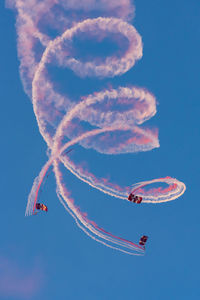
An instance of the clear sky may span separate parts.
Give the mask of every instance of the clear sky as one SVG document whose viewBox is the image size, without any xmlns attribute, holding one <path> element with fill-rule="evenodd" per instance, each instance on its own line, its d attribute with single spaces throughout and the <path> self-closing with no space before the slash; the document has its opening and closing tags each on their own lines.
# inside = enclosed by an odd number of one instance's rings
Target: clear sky
<svg viewBox="0 0 200 300">
<path fill-rule="evenodd" d="M 174 177 L 185 183 L 187 189 L 184 195 L 169 203 L 137 205 L 105 195 L 83 183 L 67 171 L 63 169 L 66 186 L 80 208 L 88 213 L 89 218 L 112 233 L 137 243 L 142 233 L 149 236 L 145 257 L 130 256 L 108 248 L 92 240 L 80 230 L 61 204 L 56 194 L 56 185 L 53 172 L 44 185 L 41 198 L 48 206 L 50 212 L 28 217 L 24 216 L 28 196 L 34 179 L 38 174 L 48 158 L 46 154 L 47 146 L 39 132 L 31 102 L 24 90 L 19 73 L 19 61 L 17 53 L 16 17 L 13 11 L 5 8 L 5 4 L 0 2 L 0 34 L 1 38 L 0 57 L 1 139 L 1 202 L 0 223 L 1 231 L 0 254 L 0 299 L 32 299 L 36 300 L 71 299 L 101 300 L 114 299 L 167 300 L 172 299 L 195 300 L 200 298 L 199 279 L 199 201 L 198 197 L 199 179 L 199 165 L 200 126 L 199 122 L 200 104 L 199 74 L 200 64 L 200 0 L 188 1 L 184 0 L 164 1 L 135 0 L 135 17 L 131 22 L 142 37 L 143 45 L 143 57 L 126 74 L 107 79 L 82 79 L 74 75 L 72 71 L 58 70 L 51 71 L 57 83 L 61 82 L 62 93 L 70 91 L 74 97 L 112 86 L 132 85 L 146 87 L 157 99 L 157 114 L 148 123 L 159 129 L 160 148 L 145 152 L 116 155 L 105 155 L 77 146 L 71 157 L 80 161 L 98 176 L 107 176 L 118 184 L 127 186 L 140 181 L 169 176 Z M 77 45 L 82 49 L 83 60 L 87 58 L 87 51 L 92 55 L 107 55 L 116 50 L 108 38 L 103 45 L 97 45 L 92 41 L 86 43 L 77 41 Z M 69 83 L 65 84 L 65 75 Z"/>
</svg>

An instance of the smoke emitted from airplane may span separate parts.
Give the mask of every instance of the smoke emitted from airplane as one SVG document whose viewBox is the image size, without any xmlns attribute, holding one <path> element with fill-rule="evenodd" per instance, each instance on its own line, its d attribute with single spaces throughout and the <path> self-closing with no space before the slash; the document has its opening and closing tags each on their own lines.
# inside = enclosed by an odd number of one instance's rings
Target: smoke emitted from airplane
<svg viewBox="0 0 200 300">
<path fill-rule="evenodd" d="M 70 70 L 69 76 L 75 76 L 83 80 L 112 78 L 124 74 L 132 68 L 137 60 L 141 59 L 143 48 L 141 37 L 135 28 L 129 23 L 134 15 L 134 7 L 129 0 L 105 1 L 105 0 L 69 1 L 57 0 L 33 1 L 9 0 L 6 5 L 15 9 L 17 15 L 18 53 L 20 60 L 20 72 L 25 91 L 30 96 L 40 132 L 47 144 L 50 153 L 49 159 L 34 182 L 28 200 L 26 211 L 26 216 L 35 213 L 39 190 L 48 170 L 52 165 L 56 179 L 58 196 L 63 205 L 75 220 L 78 226 L 87 234 L 97 241 L 107 246 L 129 254 L 140 255 L 144 253 L 144 248 L 127 240 L 118 237 L 106 231 L 88 218 L 86 214 L 82 213 L 69 194 L 65 184 L 61 170 L 61 165 L 63 165 L 78 178 L 92 187 L 110 196 L 127 200 L 131 191 L 142 197 L 144 203 L 159 203 L 173 200 L 181 196 L 185 190 L 185 185 L 176 179 L 169 177 L 152 180 L 135 184 L 131 187 L 121 187 L 103 178 L 99 178 L 71 160 L 64 151 L 77 143 L 86 149 L 93 149 L 100 153 L 112 155 L 123 153 L 131 153 L 151 150 L 159 147 L 158 132 L 157 128 L 148 128 L 142 125 L 156 114 L 156 100 L 153 94 L 144 88 L 129 85 L 124 87 L 110 88 L 92 92 L 85 95 L 80 94 L 72 95 L 59 89 L 59 79 L 51 74 L 53 69 Z M 77 41 L 84 38 L 93 40 L 100 44 L 108 40 L 116 44 L 116 52 L 97 56 L 91 54 L 81 57 L 80 51 L 76 49 Z M 148 186 L 155 183 L 168 184 L 167 188 L 154 188 L 147 190 Z"/>
</svg>

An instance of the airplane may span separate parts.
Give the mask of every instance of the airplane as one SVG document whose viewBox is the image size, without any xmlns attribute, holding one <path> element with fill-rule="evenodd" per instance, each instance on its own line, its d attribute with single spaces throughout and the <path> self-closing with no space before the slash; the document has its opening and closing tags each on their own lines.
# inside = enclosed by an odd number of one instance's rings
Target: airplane
<svg viewBox="0 0 200 300">
<path fill-rule="evenodd" d="M 138 204 L 142 202 L 142 197 L 140 196 L 135 195 L 131 193 L 130 194 L 128 197 L 128 200 L 131 202 L 133 202 Z"/>
<path fill-rule="evenodd" d="M 48 207 L 45 205 L 41 203 L 36 203 L 36 209 L 39 210 L 45 211 L 48 212 Z"/>
<path fill-rule="evenodd" d="M 145 245 L 147 241 L 148 237 L 148 236 L 143 235 L 140 239 L 139 244 L 140 245 L 144 247 L 145 250 Z"/>
</svg>

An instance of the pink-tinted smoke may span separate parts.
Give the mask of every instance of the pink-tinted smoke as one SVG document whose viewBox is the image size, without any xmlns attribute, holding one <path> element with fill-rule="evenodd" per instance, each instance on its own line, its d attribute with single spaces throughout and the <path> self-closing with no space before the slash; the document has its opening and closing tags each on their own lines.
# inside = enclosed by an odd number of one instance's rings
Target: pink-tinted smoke
<svg viewBox="0 0 200 300">
<path fill-rule="evenodd" d="M 21 266 L 16 262 L 5 257 L 0 257 L 0 299 L 10 299 L 11 296 L 13 300 L 14 298 L 26 299 L 33 299 L 41 289 L 43 282 L 43 273 L 41 269 L 37 264 L 31 269 L 26 268 L 23 266 Z"/>
<path fill-rule="evenodd" d="M 26 215 L 34 213 L 40 187 L 50 167 L 53 166 L 54 173 L 56 178 L 58 196 L 63 205 L 72 216 L 80 228 L 93 239 L 109 247 L 131 254 L 142 254 L 144 249 L 128 240 L 115 236 L 97 225 L 94 221 L 89 220 L 86 214 L 81 212 L 79 208 L 71 198 L 63 180 L 60 168 L 61 163 L 75 176 L 90 186 L 110 196 L 126 200 L 132 190 L 142 195 L 144 203 L 159 203 L 173 200 L 181 196 L 185 190 L 185 185 L 176 179 L 168 177 L 137 183 L 132 188 L 120 186 L 109 182 L 104 178 L 98 178 L 93 174 L 70 160 L 63 151 L 77 143 L 86 149 L 91 148 L 102 154 L 115 154 L 147 151 L 159 147 L 158 130 L 154 128 L 149 128 L 140 126 L 156 114 L 156 99 L 147 89 L 132 86 L 98 91 L 87 95 L 79 95 L 75 101 L 71 99 L 70 95 L 58 92 L 49 72 L 50 67 L 54 66 L 67 69 L 80 78 L 111 78 L 122 75 L 132 68 L 142 56 L 143 46 L 141 37 L 133 25 L 127 22 L 133 18 L 135 9 L 130 0 L 87 0 L 83 1 L 73 0 L 32 0 L 28 1 L 18 0 L 7 0 L 7 5 L 14 8 L 17 14 L 18 52 L 20 60 L 20 71 L 25 90 L 31 98 L 40 133 L 46 142 L 49 149 L 49 159 L 34 182 L 27 204 Z M 111 55 L 105 58 L 95 57 L 91 60 L 85 60 L 76 57 L 74 40 L 84 36 L 94 39 L 99 43 L 106 37 L 115 42 L 120 49 L 118 55 Z M 146 191 L 145 187 L 155 182 L 166 183 L 170 187 L 163 189 L 159 188 Z"/>
</svg>

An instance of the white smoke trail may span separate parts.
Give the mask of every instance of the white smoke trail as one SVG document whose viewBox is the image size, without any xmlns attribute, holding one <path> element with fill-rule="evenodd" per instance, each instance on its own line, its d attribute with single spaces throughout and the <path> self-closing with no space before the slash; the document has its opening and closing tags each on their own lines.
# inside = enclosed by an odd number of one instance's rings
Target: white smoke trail
<svg viewBox="0 0 200 300">
<path fill-rule="evenodd" d="M 131 242 L 113 235 L 91 221 L 81 212 L 70 198 L 62 178 L 58 164 L 62 163 L 71 173 L 90 186 L 108 195 L 125 200 L 131 191 L 143 197 L 143 203 L 159 203 L 173 200 L 181 196 L 185 190 L 185 185 L 176 179 L 169 177 L 146 181 L 134 184 L 132 188 L 128 187 L 123 188 L 112 183 L 108 183 L 105 179 L 99 179 L 70 160 L 64 153 L 66 149 L 78 143 L 86 148 L 92 148 L 101 153 L 108 154 L 130 153 L 141 151 L 146 151 L 159 147 L 158 134 L 155 129 L 142 128 L 141 124 L 153 117 L 156 113 L 156 101 L 154 96 L 145 89 L 136 87 L 121 87 L 98 92 L 79 98 L 83 99 L 77 104 L 70 100 L 70 96 L 62 96 L 55 91 L 48 74 L 48 66 L 52 64 L 62 68 L 70 69 L 73 73 L 82 78 L 96 77 L 101 78 L 119 76 L 131 69 L 142 56 L 142 41 L 140 35 L 133 26 L 127 23 L 134 17 L 134 7 L 129 0 L 87 0 L 83 1 L 71 0 L 46 0 L 42 1 L 36 0 L 25 1 L 19 0 L 7 0 L 7 5 L 14 8 L 17 12 L 18 52 L 20 60 L 20 71 L 25 90 L 32 99 L 33 107 L 40 131 L 51 152 L 50 157 L 35 180 L 27 202 L 26 215 L 34 213 L 40 187 L 50 167 L 52 164 L 56 179 L 58 196 L 63 205 L 72 216 L 80 228 L 93 239 L 107 246 L 130 254 L 141 255 L 144 251 L 141 247 Z M 109 56 L 105 59 L 95 58 L 90 61 L 83 61 L 74 56 L 74 50 L 73 39 L 86 34 L 91 38 L 101 41 L 107 36 L 113 37 L 120 36 L 127 46 L 123 54 Z M 147 190 L 154 183 L 168 184 L 167 188 L 154 188 Z M 116 39 L 118 46 L 124 49 L 121 39 Z M 84 124 L 90 124 L 90 130 L 85 128 Z M 98 10 L 99 16 L 95 15 Z M 109 142 L 112 136 L 112 143 Z M 64 141 L 68 137 L 68 142 Z"/>
</svg>

